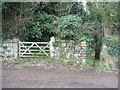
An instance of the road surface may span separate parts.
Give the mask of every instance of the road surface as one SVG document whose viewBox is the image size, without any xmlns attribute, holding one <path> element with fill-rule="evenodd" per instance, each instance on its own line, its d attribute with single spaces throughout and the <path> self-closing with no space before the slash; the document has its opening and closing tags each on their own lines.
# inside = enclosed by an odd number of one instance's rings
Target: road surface
<svg viewBox="0 0 120 90">
<path fill-rule="evenodd" d="M 118 88 L 118 76 L 114 74 L 98 73 L 88 71 L 90 72 L 86 72 L 80 71 L 79 72 L 73 71 L 65 71 L 54 69 L 48 70 L 44 70 L 44 69 L 39 67 L 25 68 L 20 69 L 16 68 L 4 68 L 3 66 L 2 75 L 2 88 Z"/>
</svg>

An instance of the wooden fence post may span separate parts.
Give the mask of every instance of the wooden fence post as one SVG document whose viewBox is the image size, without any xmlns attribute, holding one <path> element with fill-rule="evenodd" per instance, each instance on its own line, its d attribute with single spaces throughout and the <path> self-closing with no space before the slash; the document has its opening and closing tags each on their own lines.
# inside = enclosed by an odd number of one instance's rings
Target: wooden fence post
<svg viewBox="0 0 120 90">
<path fill-rule="evenodd" d="M 55 42 L 55 40 L 54 36 L 50 38 L 50 57 L 52 57 L 53 59 L 54 55 L 54 49 L 53 42 Z"/>
</svg>

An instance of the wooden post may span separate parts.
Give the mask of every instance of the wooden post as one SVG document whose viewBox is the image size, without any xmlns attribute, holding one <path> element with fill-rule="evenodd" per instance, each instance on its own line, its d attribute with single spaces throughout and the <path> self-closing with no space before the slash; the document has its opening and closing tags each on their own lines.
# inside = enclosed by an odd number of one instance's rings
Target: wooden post
<svg viewBox="0 0 120 90">
<path fill-rule="evenodd" d="M 50 57 L 52 57 L 53 59 L 54 55 L 54 49 L 53 42 L 55 42 L 55 40 L 54 36 L 50 38 Z"/>
</svg>

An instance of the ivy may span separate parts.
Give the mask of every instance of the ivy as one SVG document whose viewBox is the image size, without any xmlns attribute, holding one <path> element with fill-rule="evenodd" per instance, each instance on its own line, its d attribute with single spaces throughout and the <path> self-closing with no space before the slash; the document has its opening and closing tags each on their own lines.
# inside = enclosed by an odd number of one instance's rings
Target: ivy
<svg viewBox="0 0 120 90">
<path fill-rule="evenodd" d="M 58 41 L 51 43 L 54 44 L 52 45 L 56 47 L 60 46 L 61 43 Z"/>
<path fill-rule="evenodd" d="M 117 47 L 113 47 L 115 48 L 112 48 L 108 50 L 108 54 L 111 56 L 118 56 L 118 54 L 119 48 Z"/>
<path fill-rule="evenodd" d="M 108 54 L 111 56 L 118 56 L 118 54 L 120 50 L 120 46 L 118 40 L 118 38 L 113 36 L 108 37 L 104 38 L 103 42 L 107 47 L 108 45 Z"/>
<path fill-rule="evenodd" d="M 106 60 L 104 58 L 104 56 L 100 56 L 100 61 Z"/>
</svg>

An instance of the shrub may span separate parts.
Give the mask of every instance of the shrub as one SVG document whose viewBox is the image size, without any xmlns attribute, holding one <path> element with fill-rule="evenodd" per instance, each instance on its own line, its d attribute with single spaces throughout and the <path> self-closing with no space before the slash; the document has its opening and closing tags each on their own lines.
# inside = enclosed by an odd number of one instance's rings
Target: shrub
<svg viewBox="0 0 120 90">
<path fill-rule="evenodd" d="M 54 25 L 52 25 L 54 20 L 57 18 L 53 15 L 45 13 L 39 13 L 39 12 L 35 15 L 34 20 L 34 24 L 30 25 L 29 25 L 27 29 L 29 29 L 25 32 L 25 36 L 23 38 L 24 40 L 29 41 L 34 41 L 32 40 L 37 41 L 49 41 L 49 39 L 53 34 L 53 30 L 52 32 L 53 28 L 52 30 L 53 26 Z"/>
<path fill-rule="evenodd" d="M 79 34 L 80 35 L 82 25 L 81 27 L 82 23 L 82 21 L 81 17 L 80 17 L 73 15 L 67 15 L 69 16 L 64 16 L 58 19 L 58 21 L 55 21 L 54 24 L 56 27 L 54 31 L 59 38 L 64 39 L 72 40 L 76 39 L 77 35 Z"/>
</svg>

